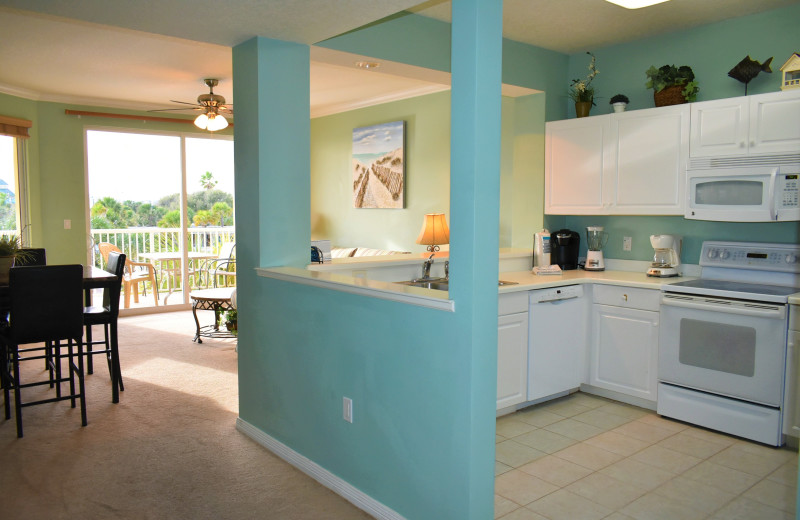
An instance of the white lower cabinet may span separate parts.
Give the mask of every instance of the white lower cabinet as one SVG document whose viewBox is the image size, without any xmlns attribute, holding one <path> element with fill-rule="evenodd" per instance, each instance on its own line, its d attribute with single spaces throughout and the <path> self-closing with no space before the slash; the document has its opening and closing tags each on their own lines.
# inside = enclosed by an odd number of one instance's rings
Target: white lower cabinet
<svg viewBox="0 0 800 520">
<path fill-rule="evenodd" d="M 509 407 L 526 401 L 528 376 L 528 291 L 521 291 L 500 295 L 498 301 L 498 350 L 497 373 L 497 409 Z"/>
<path fill-rule="evenodd" d="M 590 348 L 590 363 L 589 385 L 652 402 L 656 402 L 657 388 L 658 337 L 659 314 L 658 310 L 660 291 L 615 286 L 595 285 L 594 290 L 594 303 L 592 313 L 592 328 Z"/>
</svg>

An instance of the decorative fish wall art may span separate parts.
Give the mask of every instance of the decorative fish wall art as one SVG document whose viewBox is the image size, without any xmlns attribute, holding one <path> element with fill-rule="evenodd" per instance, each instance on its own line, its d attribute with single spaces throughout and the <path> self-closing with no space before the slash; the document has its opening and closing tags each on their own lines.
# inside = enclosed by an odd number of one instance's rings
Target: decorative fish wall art
<svg viewBox="0 0 800 520">
<path fill-rule="evenodd" d="M 748 83 L 753 79 L 761 72 L 771 73 L 770 64 L 773 58 L 772 56 L 762 64 L 755 60 L 754 60 L 748 55 L 728 72 L 728 76 L 737 80 L 745 84 L 745 95 L 747 95 L 747 91 Z"/>
</svg>

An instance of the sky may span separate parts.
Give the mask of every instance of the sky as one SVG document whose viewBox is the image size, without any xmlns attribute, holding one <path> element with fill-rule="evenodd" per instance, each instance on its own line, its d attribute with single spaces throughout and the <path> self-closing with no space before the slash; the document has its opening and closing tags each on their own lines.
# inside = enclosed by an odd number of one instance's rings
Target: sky
<svg viewBox="0 0 800 520">
<path fill-rule="evenodd" d="M 100 131 L 88 131 L 87 135 L 89 194 L 92 202 L 109 195 L 119 201 L 130 200 L 134 201 L 157 202 L 161 197 L 180 192 L 181 172 L 180 137 L 172 136 Z M 226 139 L 191 138 L 186 137 L 187 193 L 193 193 L 201 190 L 200 177 L 209 170 L 218 182 L 216 188 L 230 193 L 234 193 L 233 178 L 233 141 Z"/>
<path fill-rule="evenodd" d="M 14 138 L 7 136 L 0 136 L 0 178 L 8 184 L 9 189 L 15 192 L 14 173 Z"/>
<path fill-rule="evenodd" d="M 353 130 L 353 155 L 382 153 L 394 150 L 403 146 L 403 121 L 398 121 L 367 127 L 357 128 Z"/>
</svg>

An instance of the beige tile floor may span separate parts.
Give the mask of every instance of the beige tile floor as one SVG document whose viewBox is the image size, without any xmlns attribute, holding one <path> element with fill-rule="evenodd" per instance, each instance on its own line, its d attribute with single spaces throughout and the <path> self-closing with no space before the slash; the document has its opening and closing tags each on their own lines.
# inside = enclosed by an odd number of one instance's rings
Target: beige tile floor
<svg viewBox="0 0 800 520">
<path fill-rule="evenodd" d="M 660 417 L 654 412 L 579 392 L 570 396 L 525 409 L 497 419 L 496 458 L 495 518 L 506 520 L 595 520 L 691 520 L 698 519 L 729 520 L 749 520 L 794 519 L 798 468 L 798 452 L 787 448 L 773 448 Z"/>
</svg>

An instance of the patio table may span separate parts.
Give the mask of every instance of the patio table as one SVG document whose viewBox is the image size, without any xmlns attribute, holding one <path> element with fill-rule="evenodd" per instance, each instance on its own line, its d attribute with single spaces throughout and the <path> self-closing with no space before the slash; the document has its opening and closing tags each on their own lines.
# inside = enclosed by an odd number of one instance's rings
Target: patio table
<svg viewBox="0 0 800 520">
<path fill-rule="evenodd" d="M 153 261 L 157 264 L 157 269 L 162 273 L 167 272 L 167 279 L 168 293 L 163 300 L 165 305 L 168 299 L 176 290 L 174 279 L 180 273 L 177 267 L 168 267 L 171 262 L 180 262 L 183 258 L 183 253 L 178 251 L 173 252 L 160 252 L 138 253 L 138 257 Z M 213 253 L 208 253 L 193 251 L 189 251 L 188 256 L 189 266 L 188 273 L 192 275 L 193 271 L 191 267 L 194 261 L 215 258 L 218 256 Z"/>
</svg>

